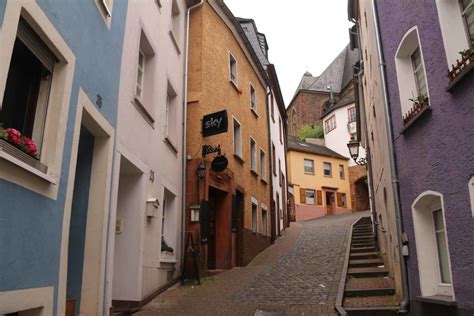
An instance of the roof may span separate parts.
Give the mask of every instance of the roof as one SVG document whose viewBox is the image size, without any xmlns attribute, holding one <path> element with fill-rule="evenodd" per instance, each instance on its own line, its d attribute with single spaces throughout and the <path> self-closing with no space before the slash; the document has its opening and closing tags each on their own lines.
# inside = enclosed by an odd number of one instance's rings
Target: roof
<svg viewBox="0 0 474 316">
<path fill-rule="evenodd" d="M 332 92 L 336 93 L 340 93 L 352 78 L 353 72 L 353 66 L 359 59 L 359 55 L 358 50 L 350 50 L 349 45 L 347 45 L 331 63 L 319 76 L 315 77 L 308 72 L 304 74 L 296 91 L 295 95 L 301 90 L 306 90 L 318 92 L 327 92 L 329 91 L 328 87 L 331 87 Z"/>
<path fill-rule="evenodd" d="M 264 34 L 258 32 L 256 25 L 253 19 L 241 18 L 237 17 L 236 19 L 240 24 L 243 30 L 254 50 L 260 62 L 265 68 L 270 63 L 268 59 L 268 44 L 266 38 Z"/>
<path fill-rule="evenodd" d="M 324 146 L 309 143 L 302 141 L 295 137 L 289 136 L 288 139 L 288 151 L 292 150 L 309 153 L 317 155 L 325 156 L 338 159 L 349 160 L 349 158 L 341 155 L 334 151 Z"/>
<path fill-rule="evenodd" d="M 353 92 L 349 92 L 351 93 L 347 93 L 344 97 L 340 99 L 335 103 L 326 107 L 323 107 L 323 112 L 322 116 L 323 118 L 335 110 L 342 107 L 355 103 L 355 97 Z"/>
</svg>

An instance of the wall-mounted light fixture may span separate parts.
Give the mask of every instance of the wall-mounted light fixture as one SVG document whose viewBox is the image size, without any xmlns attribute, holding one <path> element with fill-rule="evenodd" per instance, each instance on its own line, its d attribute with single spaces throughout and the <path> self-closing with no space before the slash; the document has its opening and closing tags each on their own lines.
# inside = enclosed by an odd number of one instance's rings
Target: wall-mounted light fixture
<svg viewBox="0 0 474 316">
<path fill-rule="evenodd" d="M 201 180 L 205 177 L 206 167 L 204 163 L 202 161 L 198 166 L 196 171 L 199 179 Z"/>
<path fill-rule="evenodd" d="M 367 159 L 365 158 L 358 158 L 359 154 L 359 148 L 360 144 L 358 140 L 352 140 L 347 144 L 350 154 L 351 157 L 357 165 L 359 165 L 363 166 L 367 164 Z"/>
</svg>

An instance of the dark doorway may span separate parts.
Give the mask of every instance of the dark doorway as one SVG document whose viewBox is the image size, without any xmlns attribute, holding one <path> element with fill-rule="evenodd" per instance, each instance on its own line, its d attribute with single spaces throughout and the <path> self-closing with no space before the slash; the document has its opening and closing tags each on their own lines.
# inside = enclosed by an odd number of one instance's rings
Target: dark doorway
<svg viewBox="0 0 474 316">
<path fill-rule="evenodd" d="M 244 193 L 240 192 L 241 191 L 236 190 L 236 209 L 237 215 L 236 248 L 236 266 L 244 266 L 243 253 L 243 241 L 244 219 Z"/>
<path fill-rule="evenodd" d="M 207 257 L 208 265 L 208 269 L 214 269 L 218 268 L 217 261 L 218 249 L 217 245 L 219 238 L 224 238 L 219 233 L 220 228 L 219 225 L 221 221 L 225 211 L 222 207 L 226 194 L 226 192 L 210 187 L 209 190 L 209 222 L 208 245 L 208 253 Z M 227 228 L 230 230 L 230 227 Z"/>
</svg>

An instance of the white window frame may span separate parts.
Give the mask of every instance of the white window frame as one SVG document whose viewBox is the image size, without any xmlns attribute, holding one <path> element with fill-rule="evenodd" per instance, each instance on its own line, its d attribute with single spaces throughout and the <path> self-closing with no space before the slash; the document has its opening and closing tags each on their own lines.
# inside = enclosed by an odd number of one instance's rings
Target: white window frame
<svg viewBox="0 0 474 316">
<path fill-rule="evenodd" d="M 266 181 L 267 179 L 266 161 L 266 153 L 261 147 L 260 149 L 260 160 L 261 170 L 260 175 L 262 180 Z"/>
<path fill-rule="evenodd" d="M 332 177 L 332 163 L 328 162 L 323 162 L 323 176 L 326 177 Z M 328 164 L 330 173 L 331 174 L 327 175 L 325 174 L 326 168 L 325 170 L 325 166 L 327 166 Z"/>
<path fill-rule="evenodd" d="M 340 179 L 345 179 L 345 170 L 344 165 L 339 164 L 339 173 Z"/>
<path fill-rule="evenodd" d="M 317 199 L 316 194 L 316 190 L 312 189 L 305 189 L 305 204 L 312 205 L 316 205 L 316 201 Z M 313 193 L 313 203 L 309 203 L 308 201 L 312 198 L 310 197 L 308 197 L 308 193 L 312 193 L 311 192 Z"/>
<path fill-rule="evenodd" d="M 240 158 L 241 159 L 243 159 L 242 154 L 242 127 L 241 123 L 236 119 L 238 118 L 233 117 L 233 147 L 234 155 Z M 238 139 L 236 139 L 236 122 L 238 126 Z"/>
<path fill-rule="evenodd" d="M 257 150 L 257 143 L 255 139 L 251 135 L 250 137 L 250 151 L 251 171 L 258 173 Z"/>
<path fill-rule="evenodd" d="M 141 101 L 143 101 L 144 87 L 145 66 L 146 62 L 146 56 L 142 49 L 139 49 L 138 53 L 137 68 L 136 82 L 135 97 Z M 142 65 L 140 65 L 140 57 L 142 60 Z"/>
<path fill-rule="evenodd" d="M 256 234 L 258 234 L 258 200 L 254 197 L 252 197 L 251 200 L 251 206 L 252 224 L 252 232 Z M 254 212 L 255 210 L 255 214 Z"/>
<path fill-rule="evenodd" d="M 436 4 L 443 42 L 446 55 L 447 63 L 448 68 L 456 64 L 456 60 L 461 58 L 459 52 L 469 48 L 470 46 L 469 38 L 469 33 L 466 27 L 464 18 L 462 15 L 462 6 L 459 0 L 436 0 Z M 466 36 L 460 36 L 460 34 L 466 34 Z"/>
<path fill-rule="evenodd" d="M 431 212 L 432 216 L 431 217 L 434 230 L 434 236 L 433 234 L 434 240 L 435 250 L 437 255 L 438 273 L 439 280 L 438 289 L 438 294 L 445 295 L 450 295 L 449 288 L 447 293 L 446 288 L 451 286 L 453 280 L 450 279 L 450 283 L 443 282 L 442 278 L 441 265 L 440 261 L 441 261 L 438 245 L 439 240 L 438 237 L 438 233 L 444 234 L 445 240 L 447 236 L 446 233 L 446 227 L 444 221 L 444 214 L 442 209 L 433 209 Z M 434 216 L 435 212 L 441 212 L 442 219 L 443 223 L 443 230 L 437 230 L 435 224 Z M 450 269 L 449 264 L 449 258 L 447 261 L 448 267 L 448 273 Z M 449 257 L 449 254 L 448 250 L 446 245 L 444 245 L 448 254 Z M 448 277 L 451 278 L 451 276 L 450 272 Z"/>
<path fill-rule="evenodd" d="M 346 208 L 347 208 L 347 194 L 345 193 L 341 193 L 341 207 Z"/>
<path fill-rule="evenodd" d="M 251 82 L 249 85 L 250 99 L 250 107 L 252 111 L 256 114 L 257 114 L 257 103 L 256 90 L 254 86 L 253 86 Z"/>
<path fill-rule="evenodd" d="M 315 174 L 314 161 L 315 160 L 311 159 L 304 158 L 304 173 L 307 174 Z M 307 160 L 309 162 L 311 162 L 312 166 L 312 171 L 307 171 L 306 168 L 307 167 L 306 164 Z"/>
<path fill-rule="evenodd" d="M 327 134 L 329 133 L 337 127 L 335 114 L 334 114 L 328 118 L 324 123 L 325 127 L 325 133 Z"/>
<path fill-rule="evenodd" d="M 468 184 L 468 189 L 470 200 L 472 216 L 473 219 L 474 217 L 474 176 L 472 176 Z"/>
<path fill-rule="evenodd" d="M 228 52 L 229 56 L 229 79 L 237 88 L 238 84 L 238 69 L 237 60 L 233 54 L 230 51 Z"/>
<path fill-rule="evenodd" d="M 171 4 L 170 21 L 170 28 L 169 33 L 173 43 L 176 49 L 178 54 L 181 54 L 181 27 L 182 29 L 181 22 L 181 11 L 179 7 L 178 2 L 177 0 L 172 0 Z"/>
<path fill-rule="evenodd" d="M 167 88 L 166 99 L 164 130 L 165 141 L 169 144 L 172 150 L 176 153 L 178 152 L 179 130 L 177 122 L 179 118 L 179 104 L 178 95 L 176 90 L 170 80 L 168 80 Z"/>
<path fill-rule="evenodd" d="M 410 56 L 416 87 L 416 91 L 417 93 L 415 97 L 417 96 L 426 95 L 426 91 L 422 91 L 421 86 L 422 82 L 421 81 L 420 83 L 419 77 L 421 74 L 421 78 L 423 82 L 424 81 L 425 87 L 426 90 L 427 86 L 427 82 L 424 70 L 424 66 L 422 60 L 421 52 L 419 46 L 412 52 Z M 416 65 L 416 60 L 415 55 L 418 51 L 420 55 L 420 63 Z"/>
<path fill-rule="evenodd" d="M 348 121 L 349 123 L 356 122 L 357 118 L 357 115 L 355 106 L 353 107 L 348 108 Z"/>
<path fill-rule="evenodd" d="M 262 224 L 263 230 L 262 232 L 264 236 L 268 236 L 268 208 L 266 204 L 264 203 L 261 204 L 262 214 Z"/>
<path fill-rule="evenodd" d="M 415 97 L 416 98 L 418 93 L 411 60 L 411 56 L 418 46 L 419 47 L 421 59 L 423 67 L 424 76 L 426 83 L 426 95 L 429 99 L 429 85 L 428 78 L 426 74 L 426 68 L 423 55 L 423 48 L 419 36 L 418 27 L 414 26 L 407 31 L 401 40 L 394 58 L 396 67 L 398 85 L 399 89 L 400 103 L 402 116 L 406 114 L 413 107 L 413 103 L 409 100 Z"/>
<path fill-rule="evenodd" d="M 96 5 L 104 22 L 109 30 L 111 25 L 111 24 L 113 5 L 113 1 L 115 0 L 95 0 Z"/>
</svg>

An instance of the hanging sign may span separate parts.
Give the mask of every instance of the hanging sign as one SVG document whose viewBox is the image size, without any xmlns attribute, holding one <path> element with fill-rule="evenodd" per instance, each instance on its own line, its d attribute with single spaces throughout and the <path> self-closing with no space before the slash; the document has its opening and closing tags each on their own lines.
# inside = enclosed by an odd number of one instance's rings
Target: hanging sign
<svg viewBox="0 0 474 316">
<path fill-rule="evenodd" d="M 219 155 L 215 157 L 211 163 L 211 169 L 215 172 L 220 172 L 224 171 L 227 167 L 228 165 L 228 161 L 226 157 L 224 156 Z"/>
<path fill-rule="evenodd" d="M 203 116 L 202 123 L 202 131 L 203 137 L 206 137 L 218 134 L 227 132 L 228 126 L 227 110 L 220 111 L 210 114 Z"/>
</svg>

